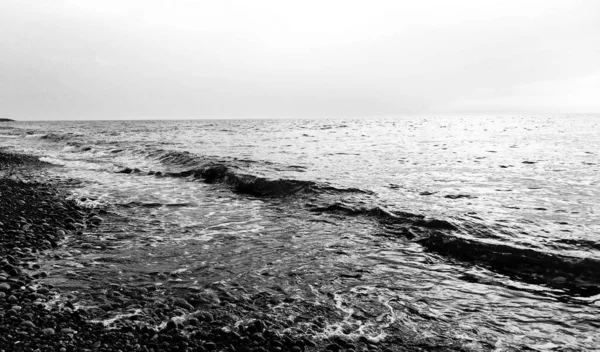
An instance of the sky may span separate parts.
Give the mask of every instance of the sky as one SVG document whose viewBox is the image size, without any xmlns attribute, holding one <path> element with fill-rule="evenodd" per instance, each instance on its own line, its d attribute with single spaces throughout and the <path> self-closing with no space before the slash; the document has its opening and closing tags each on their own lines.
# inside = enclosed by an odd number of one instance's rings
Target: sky
<svg viewBox="0 0 600 352">
<path fill-rule="evenodd" d="M 387 116 L 414 114 L 512 113 L 600 113 L 600 0 L 475 0 L 365 1 L 301 0 L 206 1 L 194 0 L 1 0 L 0 5 L 0 117 L 28 120 L 76 119 L 299 118 Z"/>
</svg>

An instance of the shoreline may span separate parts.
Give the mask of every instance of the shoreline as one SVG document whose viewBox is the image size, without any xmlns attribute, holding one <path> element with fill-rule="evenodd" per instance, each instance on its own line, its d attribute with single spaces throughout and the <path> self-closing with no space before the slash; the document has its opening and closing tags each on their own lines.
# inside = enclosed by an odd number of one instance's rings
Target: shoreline
<svg viewBox="0 0 600 352">
<path fill-rule="evenodd" d="M 238 293 L 215 284 L 204 287 L 191 287 L 186 290 L 149 285 L 121 284 L 106 281 L 91 285 L 88 291 L 59 289 L 46 282 L 47 272 L 42 271 L 45 258 L 59 255 L 58 249 L 68 249 L 69 239 L 83 237 L 82 230 L 101 227 L 109 216 L 101 210 L 79 207 L 75 201 L 67 198 L 69 184 L 42 178 L 43 170 L 52 166 L 28 155 L 11 153 L 0 150 L 0 190 L 3 200 L 0 213 L 0 305 L 5 309 L 0 316 L 0 351 L 180 351 L 414 351 L 460 351 L 462 347 L 446 341 L 442 347 L 434 341 L 411 341 L 405 336 L 391 336 L 380 341 L 373 341 L 365 338 L 353 340 L 338 336 L 318 340 L 303 333 L 294 321 L 273 321 L 264 312 L 264 307 L 282 299 L 262 292 L 248 295 L 242 286 Z M 291 302 L 307 314 L 336 315 L 325 307 L 319 313 L 292 301 Z M 101 322 L 113 322 L 110 328 Z M 85 250 L 86 246 L 82 246 L 77 250 Z"/>
<path fill-rule="evenodd" d="M 245 347 L 257 348 L 277 345 L 280 338 L 271 334 L 266 322 L 258 320 L 241 329 L 249 333 L 246 337 L 226 328 L 231 321 L 218 316 L 218 310 L 206 303 L 210 298 L 194 300 L 179 298 L 170 292 L 172 302 L 153 309 L 164 318 L 158 330 L 136 320 L 133 315 L 129 325 L 125 319 L 118 329 L 109 329 L 100 323 L 94 323 L 102 316 L 93 310 L 75 306 L 72 301 L 77 301 L 72 292 L 64 292 L 49 284 L 39 283 L 48 273 L 41 271 L 39 262 L 45 254 L 59 247 L 66 236 L 80 234 L 82 226 L 98 226 L 102 220 L 96 212 L 78 207 L 74 201 L 67 200 L 64 187 L 40 182 L 35 174 L 47 166 L 32 156 L 0 152 L 0 190 L 3 200 L 0 213 L 0 265 L 0 304 L 5 308 L 0 318 L 0 351 L 36 350 L 69 351 L 101 350 L 110 351 L 122 350 L 143 351 L 197 351 L 226 350 L 243 351 Z M 120 302 L 121 307 L 129 305 L 138 309 L 148 306 L 161 297 L 155 297 L 153 287 L 116 286 L 110 285 L 103 299 L 96 297 L 99 308 L 109 313 L 114 307 L 111 298 Z M 195 317 L 187 318 L 185 325 L 172 318 L 195 310 Z M 297 345 L 310 346 L 315 344 L 306 339 L 296 340 L 286 339 Z"/>
</svg>

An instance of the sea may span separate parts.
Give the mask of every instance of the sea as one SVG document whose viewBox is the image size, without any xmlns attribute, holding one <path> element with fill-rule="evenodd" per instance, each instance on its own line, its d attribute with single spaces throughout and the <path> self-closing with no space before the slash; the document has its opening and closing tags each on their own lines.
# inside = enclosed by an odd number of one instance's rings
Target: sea
<svg viewBox="0 0 600 352">
<path fill-rule="evenodd" d="M 55 166 L 46 170 L 48 179 L 70 180 L 69 196 L 84 207 L 104 209 L 108 220 L 102 226 L 83 232 L 103 245 L 86 247 L 48 262 L 49 279 L 57 286 L 83 290 L 90 280 L 124 280 L 134 283 L 152 283 L 180 288 L 215 285 L 242 288 L 248 292 L 278 292 L 290 298 L 264 308 L 267 314 L 294 322 L 293 326 L 316 339 L 338 335 L 350 339 L 382 340 L 400 332 L 419 342 L 454 341 L 470 351 L 600 351 L 600 115 L 549 116 L 481 115 L 477 116 L 422 116 L 350 119 L 60 121 L 0 122 L 0 147 L 37 156 Z M 303 314 L 316 307 L 328 307 L 337 313 L 325 318 L 320 330 L 302 323 Z M 86 282 L 69 272 L 85 272 Z M 168 273 L 160 283 L 155 273 Z"/>
</svg>

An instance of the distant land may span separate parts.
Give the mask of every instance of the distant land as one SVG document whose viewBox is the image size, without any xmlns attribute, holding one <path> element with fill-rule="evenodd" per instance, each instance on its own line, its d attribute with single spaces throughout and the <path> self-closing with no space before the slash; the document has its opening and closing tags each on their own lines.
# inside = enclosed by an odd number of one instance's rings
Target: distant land
<svg viewBox="0 0 600 352">
<path fill-rule="evenodd" d="M 7 118 L 0 118 L 0 122 L 5 121 L 15 121 L 15 120 Z"/>
</svg>

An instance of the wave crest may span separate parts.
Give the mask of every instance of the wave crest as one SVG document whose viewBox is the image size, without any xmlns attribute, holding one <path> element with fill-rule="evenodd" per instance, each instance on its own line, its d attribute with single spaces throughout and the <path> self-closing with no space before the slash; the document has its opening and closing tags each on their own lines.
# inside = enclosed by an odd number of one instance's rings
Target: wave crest
<svg viewBox="0 0 600 352">
<path fill-rule="evenodd" d="M 308 181 L 288 179 L 274 179 L 258 176 L 238 173 L 232 170 L 232 168 L 224 164 L 209 164 L 204 166 L 175 172 L 165 172 L 163 175 L 173 177 L 190 177 L 201 179 L 205 182 L 210 183 L 221 183 L 226 184 L 232 187 L 234 191 L 259 197 L 285 197 L 303 193 L 319 193 L 323 192 L 332 193 L 343 193 L 347 192 L 368 193 L 368 192 L 353 188 L 348 189 L 338 188 L 332 186 L 319 184 L 312 181 Z"/>
<path fill-rule="evenodd" d="M 512 278 L 535 284 L 541 284 L 581 296 L 592 296 L 600 294 L 600 260 L 589 258 L 570 257 L 537 249 L 525 248 L 515 245 L 500 243 L 499 239 L 493 240 L 493 234 L 485 235 L 485 229 L 481 228 L 477 229 L 481 238 L 469 238 L 464 236 L 472 235 L 476 224 L 459 224 L 461 228 L 446 220 L 428 218 L 422 215 L 388 210 L 380 207 L 357 207 L 339 202 L 323 206 L 310 205 L 312 212 L 341 214 L 349 216 L 362 216 L 375 219 L 382 227 L 386 236 L 403 238 L 420 244 L 427 250 L 457 261 L 479 265 Z"/>
</svg>

